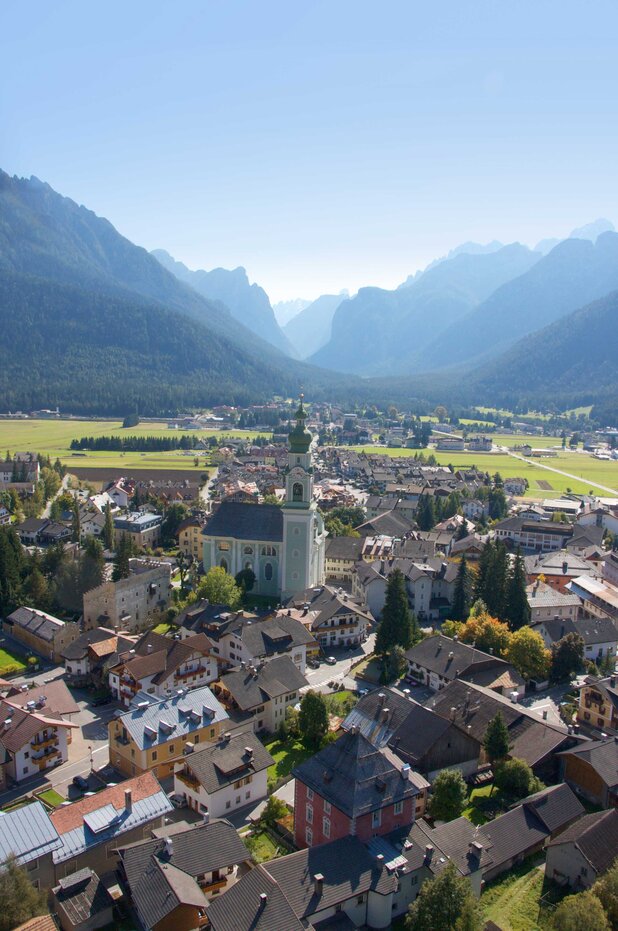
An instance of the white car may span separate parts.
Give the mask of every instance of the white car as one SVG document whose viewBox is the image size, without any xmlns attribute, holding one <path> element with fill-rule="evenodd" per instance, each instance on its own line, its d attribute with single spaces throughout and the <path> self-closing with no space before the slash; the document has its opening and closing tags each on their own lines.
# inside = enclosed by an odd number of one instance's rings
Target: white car
<svg viewBox="0 0 618 931">
<path fill-rule="evenodd" d="M 325 658 L 325 663 L 328 665 L 336 665 L 336 658 L 332 656 L 329 656 Z"/>
</svg>

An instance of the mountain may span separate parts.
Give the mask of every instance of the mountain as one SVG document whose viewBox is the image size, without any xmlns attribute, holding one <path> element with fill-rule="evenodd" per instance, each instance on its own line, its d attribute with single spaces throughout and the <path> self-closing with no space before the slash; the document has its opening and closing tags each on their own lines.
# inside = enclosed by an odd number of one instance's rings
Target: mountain
<svg viewBox="0 0 618 931">
<path fill-rule="evenodd" d="M 507 351 L 481 369 L 471 380 L 475 392 L 481 396 L 494 398 L 493 403 L 500 403 L 508 398 L 510 402 L 537 403 L 539 399 L 557 401 L 561 407 L 590 403 L 607 395 L 618 396 L 618 290 L 521 339 Z"/>
<path fill-rule="evenodd" d="M 600 218 L 596 220 L 572 231 L 568 238 L 573 239 L 587 239 L 596 243 L 598 236 L 605 232 L 611 232 L 615 231 L 613 223 L 605 218 Z M 556 238 L 542 239 L 534 248 L 534 251 L 547 255 L 561 240 Z"/>
<path fill-rule="evenodd" d="M 199 270 L 191 270 L 181 262 L 177 261 L 165 250 L 158 249 L 151 252 L 158 262 L 178 279 L 188 285 L 208 300 L 221 301 L 230 311 L 233 317 L 259 336 L 286 353 L 291 354 L 291 348 L 276 319 L 267 294 L 258 284 L 250 284 L 245 269 L 241 267 L 231 270 L 217 268 L 211 271 Z"/>
<path fill-rule="evenodd" d="M 435 338 L 425 349 L 420 370 L 429 371 L 463 363 L 467 364 L 498 355 L 522 337 L 539 329 L 618 288 L 618 232 L 604 232 L 593 242 L 581 239 L 567 239 L 560 243 L 547 255 L 539 259 L 528 271 L 498 288 L 493 294 Z"/>
<path fill-rule="evenodd" d="M 407 374 L 419 367 L 425 348 L 441 332 L 467 314 L 501 285 L 531 268 L 541 258 L 525 246 L 515 243 L 495 251 L 478 254 L 460 253 L 430 268 L 409 287 L 390 291 L 374 288 L 362 288 L 354 299 L 343 301 L 333 316 L 331 340 L 309 358 L 311 362 L 329 368 L 366 375 Z"/>
<path fill-rule="evenodd" d="M 451 250 L 447 255 L 432 261 L 426 268 L 411 275 L 398 287 L 403 288 L 408 287 L 414 283 L 423 273 L 443 262 L 451 259 L 461 254 L 471 254 L 475 255 L 492 253 L 502 249 L 504 244 L 494 239 L 491 243 L 483 244 L 477 243 L 470 241 L 463 243 Z"/>
<path fill-rule="evenodd" d="M 348 292 L 344 291 L 338 295 L 323 295 L 308 305 L 285 325 L 284 332 L 299 358 L 307 358 L 317 351 L 330 340 L 332 320 L 339 305 L 349 297 Z"/>
<path fill-rule="evenodd" d="M 307 300 L 298 298 L 279 302 L 273 305 L 273 311 L 280 327 L 284 328 L 289 321 L 313 302 Z"/>
</svg>

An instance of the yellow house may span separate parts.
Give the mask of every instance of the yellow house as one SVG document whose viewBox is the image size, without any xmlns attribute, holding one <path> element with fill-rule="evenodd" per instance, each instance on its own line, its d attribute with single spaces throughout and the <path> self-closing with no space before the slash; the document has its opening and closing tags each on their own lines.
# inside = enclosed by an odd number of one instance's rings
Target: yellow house
<svg viewBox="0 0 618 931">
<path fill-rule="evenodd" d="M 189 517 L 180 524 L 178 531 L 178 544 L 179 548 L 186 556 L 190 556 L 199 562 L 202 556 L 202 539 L 201 535 L 204 524 L 204 522 L 195 517 Z"/>
<path fill-rule="evenodd" d="M 143 692 L 138 693 L 130 710 L 109 723 L 109 763 L 126 776 L 133 776 L 152 770 L 159 780 L 173 774 L 175 762 L 182 758 L 187 743 L 197 746 L 215 741 L 230 727 L 229 715 L 207 686 L 189 691 L 181 689 L 167 699 L 155 699 Z"/>
</svg>

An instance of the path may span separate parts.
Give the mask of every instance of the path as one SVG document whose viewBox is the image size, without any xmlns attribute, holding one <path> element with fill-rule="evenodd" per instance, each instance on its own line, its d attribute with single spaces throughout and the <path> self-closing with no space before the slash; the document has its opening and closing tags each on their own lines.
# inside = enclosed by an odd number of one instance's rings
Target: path
<svg viewBox="0 0 618 931">
<path fill-rule="evenodd" d="M 560 470 L 539 462 L 535 462 L 531 463 L 530 459 L 514 453 L 506 447 L 502 447 L 503 451 L 507 453 L 508 455 L 525 463 L 563 476 L 574 480 L 578 482 L 583 482 L 593 487 L 609 493 L 613 496 L 618 496 L 618 490 L 600 484 L 590 480 L 584 476 L 580 476 Z"/>
<path fill-rule="evenodd" d="M 63 478 L 60 486 L 57 492 L 53 497 L 49 499 L 42 513 L 41 517 L 45 519 L 50 517 L 51 508 L 53 501 L 57 499 L 68 487 L 68 483 L 71 477 L 68 472 Z"/>
</svg>

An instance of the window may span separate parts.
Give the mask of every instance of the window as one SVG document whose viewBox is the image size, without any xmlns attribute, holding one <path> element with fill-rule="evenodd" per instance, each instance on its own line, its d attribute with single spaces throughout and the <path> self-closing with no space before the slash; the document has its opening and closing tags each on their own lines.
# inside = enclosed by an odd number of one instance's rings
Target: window
<svg viewBox="0 0 618 931">
<path fill-rule="evenodd" d="M 167 751 L 171 754 L 174 753 L 175 748 L 173 743 L 169 747 L 169 751 Z"/>
<path fill-rule="evenodd" d="M 331 805 L 328 801 L 324 801 L 323 809 L 325 815 L 329 815 L 331 812 Z"/>
<path fill-rule="evenodd" d="M 264 568 L 264 576 L 266 581 L 272 580 L 273 576 L 273 569 L 272 565 L 269 561 Z"/>
<path fill-rule="evenodd" d="M 292 552 L 292 557 L 296 559 L 299 558 L 300 554 L 300 551 L 297 549 L 293 549 Z"/>
<path fill-rule="evenodd" d="M 228 569 L 228 564 L 225 558 L 220 559 L 220 567 L 224 569 L 227 573 Z"/>
<path fill-rule="evenodd" d="M 301 502 L 303 499 L 303 485 L 299 482 L 294 482 L 292 490 L 292 500 L 295 502 Z"/>
<path fill-rule="evenodd" d="M 330 819 L 324 816 L 323 821 L 323 833 L 325 837 L 330 838 Z"/>
<path fill-rule="evenodd" d="M 249 789 L 245 794 L 245 799 L 247 800 L 251 798 L 251 792 Z"/>
<path fill-rule="evenodd" d="M 357 897 L 357 904 L 363 904 L 364 902 L 364 894 L 363 896 L 362 894 Z"/>
<path fill-rule="evenodd" d="M 230 550 L 230 544 L 226 542 L 222 542 L 218 544 L 218 550 L 222 552 L 225 552 Z"/>
<path fill-rule="evenodd" d="M 240 796 L 236 796 L 236 805 L 240 805 L 241 800 L 241 796 L 239 795 Z"/>
<path fill-rule="evenodd" d="M 151 759 L 153 762 L 157 760 L 158 753 L 156 752 L 158 751 L 152 751 L 151 758 Z"/>
<path fill-rule="evenodd" d="M 27 865 L 27 869 L 30 873 L 38 869 L 39 862 L 37 857 L 35 859 L 28 862 Z"/>
<path fill-rule="evenodd" d="M 299 536 L 300 534 L 300 527 L 296 526 L 295 525 L 293 532 L 295 536 Z"/>
<path fill-rule="evenodd" d="M 306 806 L 306 821 L 310 824 L 314 823 L 313 822 L 313 810 L 312 805 L 308 804 Z"/>
<path fill-rule="evenodd" d="M 229 800 L 227 801 L 226 802 L 226 810 L 229 810 L 231 807 L 231 801 Z"/>
<path fill-rule="evenodd" d="M 309 788 L 307 788 L 306 792 L 306 796 L 308 801 L 312 801 L 314 796 L 313 790 Z"/>
<path fill-rule="evenodd" d="M 401 814 L 403 810 L 403 801 L 399 801 L 394 804 L 394 814 L 397 815 Z"/>
<path fill-rule="evenodd" d="M 381 823 L 381 810 L 379 809 L 372 813 L 372 827 L 375 828 L 379 827 Z"/>
<path fill-rule="evenodd" d="M 245 546 L 244 549 L 244 554 L 247 555 L 253 555 L 253 548 L 250 546 Z"/>
<path fill-rule="evenodd" d="M 305 837 L 306 835 L 306 841 L 307 845 L 311 846 L 312 844 L 313 836 L 311 827 L 307 827 Z"/>
</svg>

